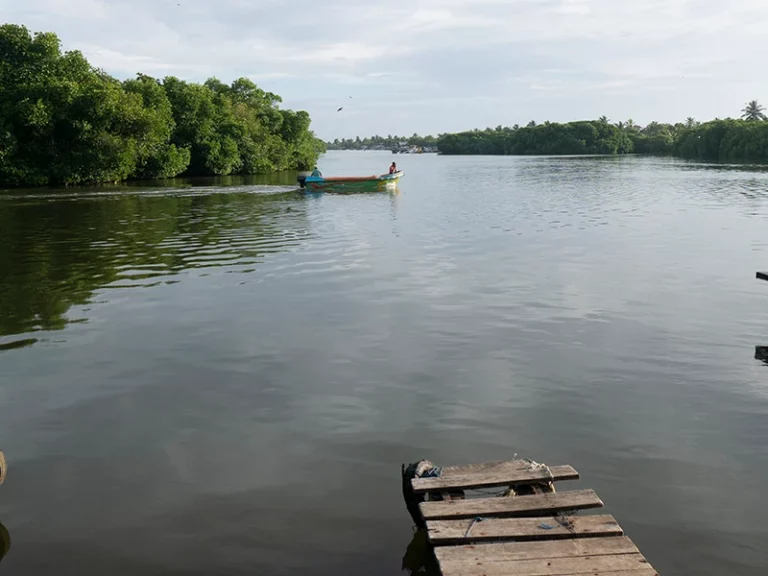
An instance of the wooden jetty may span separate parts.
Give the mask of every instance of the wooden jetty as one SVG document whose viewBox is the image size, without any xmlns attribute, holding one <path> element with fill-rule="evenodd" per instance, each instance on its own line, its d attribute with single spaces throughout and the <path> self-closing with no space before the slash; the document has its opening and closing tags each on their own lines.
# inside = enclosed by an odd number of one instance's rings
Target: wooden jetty
<svg viewBox="0 0 768 576">
<path fill-rule="evenodd" d="M 425 460 L 403 468 L 403 495 L 416 525 L 426 530 L 441 576 L 659 576 L 614 519 L 611 515 L 577 515 L 578 511 L 603 507 L 603 503 L 593 490 L 555 491 L 555 482 L 579 479 L 579 474 L 570 466 L 547 466 L 527 459 L 440 468 Z M 500 493 L 490 497 L 486 492 L 473 499 L 468 491 L 495 490 Z"/>
</svg>

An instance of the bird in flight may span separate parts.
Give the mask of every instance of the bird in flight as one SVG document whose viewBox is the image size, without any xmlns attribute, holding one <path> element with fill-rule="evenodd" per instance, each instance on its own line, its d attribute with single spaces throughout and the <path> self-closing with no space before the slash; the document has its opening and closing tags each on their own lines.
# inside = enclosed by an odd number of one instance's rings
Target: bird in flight
<svg viewBox="0 0 768 576">
<path fill-rule="evenodd" d="M 339 107 L 337 111 L 338 112 L 342 111 L 343 109 L 343 107 Z"/>
</svg>

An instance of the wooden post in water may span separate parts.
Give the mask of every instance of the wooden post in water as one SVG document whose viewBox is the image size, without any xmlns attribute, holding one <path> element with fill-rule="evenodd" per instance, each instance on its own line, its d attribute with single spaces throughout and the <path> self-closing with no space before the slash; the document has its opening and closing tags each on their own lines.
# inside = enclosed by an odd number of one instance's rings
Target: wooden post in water
<svg viewBox="0 0 768 576">
<path fill-rule="evenodd" d="M 755 359 L 763 362 L 768 363 L 768 346 L 756 346 L 755 351 Z M 756 274 L 756 278 L 760 280 L 768 281 L 768 273 L 761 272 L 757 271 Z"/>
</svg>

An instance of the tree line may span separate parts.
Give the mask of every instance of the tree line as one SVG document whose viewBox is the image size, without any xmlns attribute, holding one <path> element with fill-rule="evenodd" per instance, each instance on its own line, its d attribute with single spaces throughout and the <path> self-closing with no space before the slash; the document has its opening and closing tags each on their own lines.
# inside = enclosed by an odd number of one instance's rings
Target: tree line
<svg viewBox="0 0 768 576">
<path fill-rule="evenodd" d="M 203 84 L 187 82 L 171 76 L 160 80 L 142 74 L 122 82 L 96 68 L 78 51 L 62 52 L 59 38 L 54 33 L 32 33 L 24 26 L 9 24 L 0 26 L 0 186 L 61 185 L 201 175 L 253 174 L 287 170 L 309 170 L 326 147 L 311 131 L 309 113 L 279 108 L 282 99 L 243 77 L 228 85 L 212 77 Z"/>
<path fill-rule="evenodd" d="M 685 122 L 673 124 L 653 122 L 644 127 L 637 126 L 632 119 L 612 124 L 606 116 L 597 120 L 562 123 L 545 122 L 537 125 L 534 120 L 524 127 L 517 125 L 439 135 L 437 142 L 438 151 L 443 154 L 526 155 L 605 154 L 641 154 L 672 155 L 689 159 L 727 161 L 768 161 L 768 124 L 764 108 L 754 99 L 746 105 L 740 118 L 717 119 L 703 124 L 690 117 Z"/>
<path fill-rule="evenodd" d="M 389 150 L 398 148 L 404 145 L 408 147 L 436 147 L 438 138 L 434 136 L 421 136 L 415 133 L 411 136 L 375 136 L 363 138 L 357 137 L 353 139 L 336 139 L 331 142 L 326 142 L 327 149 L 332 150 Z"/>
</svg>

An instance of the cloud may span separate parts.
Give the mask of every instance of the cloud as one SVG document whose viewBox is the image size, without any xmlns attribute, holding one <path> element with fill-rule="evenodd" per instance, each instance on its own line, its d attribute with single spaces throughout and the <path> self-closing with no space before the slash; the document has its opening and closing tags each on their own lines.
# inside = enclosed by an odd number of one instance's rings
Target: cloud
<svg viewBox="0 0 768 576">
<path fill-rule="evenodd" d="M 167 62 L 162 62 L 149 56 L 127 55 L 120 52 L 99 46 L 84 44 L 77 44 L 73 47 L 88 55 L 90 63 L 95 66 L 114 73 L 125 73 L 130 76 L 138 71 L 177 73 L 184 70 L 195 70 L 196 66 L 189 64 L 179 64 Z"/>
<path fill-rule="evenodd" d="M 716 0 L 458 0 L 393 0 L 375 6 L 351 0 L 73 0 L 0 0 L 4 20 L 59 34 L 66 49 L 81 49 L 95 64 L 122 78 L 140 72 L 202 80 L 213 74 L 225 81 L 244 75 L 283 95 L 286 106 L 305 106 L 313 116 L 315 129 L 326 138 L 383 132 L 437 132 L 505 123 L 596 117 L 675 120 L 691 115 L 701 118 L 734 115 L 747 99 L 768 97 L 768 83 L 753 66 L 768 54 L 764 25 L 768 18 L 768 4 L 762 0 L 738 0 L 728 5 Z M 352 90 L 355 98 L 346 104 L 347 120 L 331 114 Z"/>
</svg>

